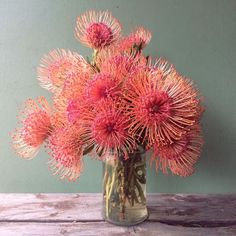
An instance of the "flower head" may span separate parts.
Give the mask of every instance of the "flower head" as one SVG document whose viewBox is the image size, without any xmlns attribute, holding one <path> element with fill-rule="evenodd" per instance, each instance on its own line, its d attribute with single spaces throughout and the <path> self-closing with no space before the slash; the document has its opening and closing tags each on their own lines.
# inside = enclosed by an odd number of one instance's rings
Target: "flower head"
<svg viewBox="0 0 236 236">
<path fill-rule="evenodd" d="M 88 71 L 83 73 L 82 74 L 80 70 L 77 75 L 78 76 L 72 76 L 70 77 L 65 81 L 60 95 L 69 100 L 74 99 L 82 98 L 84 95 L 84 91 L 87 85 L 87 84 L 92 78 L 94 74 L 94 72 L 92 71 Z"/>
<path fill-rule="evenodd" d="M 94 146 L 97 154 L 98 153 L 103 159 L 112 152 L 117 156 L 121 153 L 124 154 L 125 158 L 128 158 L 128 153 L 133 151 L 136 145 L 133 137 L 128 132 L 128 120 L 122 107 L 118 109 L 112 101 L 105 101 L 107 102 L 100 103 L 96 110 L 95 109 L 94 114 L 90 121 L 88 121 L 87 126 L 87 131 L 85 136 L 85 140 L 88 140 L 89 146 Z"/>
<path fill-rule="evenodd" d="M 188 176 L 192 174 L 194 170 L 194 165 L 197 161 L 199 159 L 201 150 L 203 143 L 203 141 L 199 124 L 196 124 L 184 135 L 179 140 L 175 140 L 173 143 L 162 146 L 154 145 L 154 154 L 151 160 L 156 162 L 156 169 L 160 168 L 164 172 L 162 173 L 167 173 L 167 169 L 169 168 L 173 174 L 184 176 Z"/>
<path fill-rule="evenodd" d="M 13 143 L 13 147 L 18 155 L 24 158 L 28 159 L 34 157 L 38 152 L 41 145 L 46 139 L 49 135 L 52 129 L 51 122 L 50 113 L 50 109 L 49 105 L 44 97 L 40 97 L 35 100 L 29 99 L 26 101 L 24 110 L 21 112 L 21 116 L 20 124 L 22 127 L 16 129 L 12 134 Z"/>
<path fill-rule="evenodd" d="M 141 51 L 150 41 L 152 36 L 151 32 L 143 27 L 138 27 L 136 30 L 126 37 L 121 40 L 120 45 L 121 50 L 124 51 L 130 52 L 130 50 L 135 49 L 139 51 Z"/>
<path fill-rule="evenodd" d="M 120 82 L 121 81 L 124 83 L 126 79 L 132 75 L 136 70 L 138 66 L 138 59 L 140 58 L 134 58 L 131 56 L 129 56 L 121 53 L 107 58 L 104 58 L 103 62 L 102 62 L 100 67 L 102 72 L 108 73 L 116 77 L 120 78 Z"/>
<path fill-rule="evenodd" d="M 166 78 L 162 78 L 151 72 L 147 72 L 140 72 L 135 76 L 129 80 L 128 84 L 129 88 L 129 92 L 126 96 L 126 98 L 129 102 L 130 106 L 129 113 L 131 125 L 130 132 L 134 134 L 136 133 L 143 141 L 146 140 L 147 144 L 147 148 L 151 148 L 152 144 L 157 143 L 160 145 L 165 145 L 181 138 L 198 119 L 199 104 L 198 93 L 196 89 L 192 85 L 189 80 L 182 77 L 176 73 L 169 74 Z"/>
<path fill-rule="evenodd" d="M 136 110 L 136 115 L 139 120 L 144 123 L 149 127 L 153 125 L 153 123 L 160 123 L 165 121 L 171 114 L 171 106 L 170 108 L 171 99 L 166 92 L 162 91 L 152 91 L 149 93 L 145 95 L 147 96 L 140 97 L 139 102 L 140 107 L 139 105 L 140 110 Z"/>
<path fill-rule="evenodd" d="M 151 65 L 152 61 L 153 60 L 149 59 L 149 67 L 151 72 L 156 75 L 156 77 L 164 78 L 169 74 L 175 75 L 173 74 L 177 73 L 173 65 L 171 64 L 166 60 L 162 58 L 159 58 L 155 60 L 154 65 Z"/>
<path fill-rule="evenodd" d="M 67 78 L 60 93 L 57 93 L 52 96 L 55 113 L 56 117 L 57 115 L 57 120 L 64 124 L 68 121 L 73 123 L 79 118 L 78 114 L 80 113 L 81 115 L 81 108 L 86 107 L 89 105 L 86 99 L 85 93 L 85 89 L 88 82 L 89 81 L 90 81 L 92 76 L 94 72 L 90 70 L 90 68 L 89 68 L 83 72 L 79 71 L 78 71 L 77 75 L 71 76 Z"/>
<path fill-rule="evenodd" d="M 79 120 L 81 112 L 80 113 L 81 105 L 79 100 L 70 100 L 67 107 L 67 117 L 69 122 L 71 123 L 75 123 Z"/>
<path fill-rule="evenodd" d="M 84 71 L 88 66 L 88 65 L 82 56 L 81 56 L 76 53 L 70 52 L 69 50 L 67 51 L 63 49 L 57 49 L 59 50 L 54 50 L 49 53 L 49 54 L 44 56 L 41 60 L 40 66 L 38 68 L 38 78 L 42 87 L 54 93 L 61 90 L 63 86 L 66 79 L 69 78 L 77 76 L 78 72 Z"/>
<path fill-rule="evenodd" d="M 100 49 L 109 46 L 115 42 L 117 41 L 120 36 L 121 26 L 118 20 L 111 15 L 112 14 L 107 11 L 98 11 L 100 12 L 92 11 L 88 11 L 85 13 L 77 18 L 76 31 L 76 37 L 83 43 L 89 47 L 96 49 Z"/>
<path fill-rule="evenodd" d="M 62 128 L 55 129 L 51 136 L 49 138 L 46 146 L 50 149 L 49 153 L 51 156 L 49 163 L 50 167 L 55 174 L 59 174 L 62 179 L 66 178 L 71 181 L 75 180 L 79 177 L 83 167 L 82 157 L 83 153 L 83 146 L 82 148 L 83 143 L 81 139 L 81 129 L 72 125 L 73 126 L 66 126 Z"/>
<path fill-rule="evenodd" d="M 120 77 L 115 77 L 108 74 L 103 73 L 99 73 L 94 75 L 93 79 L 88 82 L 87 89 L 87 99 L 94 104 L 95 104 L 100 101 L 108 99 L 113 99 L 113 100 L 121 96 L 121 82 L 119 78 Z"/>
<path fill-rule="evenodd" d="M 147 45 L 151 40 L 152 36 L 152 33 L 147 29 L 143 27 L 138 27 L 133 34 L 134 36 L 135 34 L 136 39 L 137 39 L 139 40 L 135 43 L 139 43 L 138 42 L 142 44 L 143 46 L 143 47 Z"/>
</svg>

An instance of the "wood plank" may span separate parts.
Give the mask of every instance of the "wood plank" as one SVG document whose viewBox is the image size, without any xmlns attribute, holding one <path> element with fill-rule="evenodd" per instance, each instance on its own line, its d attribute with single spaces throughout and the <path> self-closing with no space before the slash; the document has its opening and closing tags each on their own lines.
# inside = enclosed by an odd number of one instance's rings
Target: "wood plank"
<svg viewBox="0 0 236 236">
<path fill-rule="evenodd" d="M 149 196 L 148 203 L 150 214 L 149 220 L 151 220 L 171 224 L 179 224 L 189 226 L 195 226 L 199 225 L 204 226 L 211 226 L 236 225 L 236 194 L 229 194 L 225 195 L 221 194 L 213 195 L 215 194 L 197 194 L 193 195 L 187 194 L 162 194 L 158 196 L 154 195 Z"/>
<path fill-rule="evenodd" d="M 211 228 L 194 228 L 179 226 L 172 226 L 163 224 L 156 222 L 146 222 L 134 227 L 124 227 L 114 226 L 110 224 L 104 222 L 64 223 L 25 223 L 21 222 L 17 223 L 6 223 L 1 222 L 0 225 L 0 235 L 7 236 L 72 236 L 76 236 L 85 235 L 94 236 L 98 235 L 111 236 L 109 235 L 116 236 L 134 235 L 147 236 L 174 236 L 178 235 L 185 236 L 236 236 L 236 226 L 223 227 Z"/>
<path fill-rule="evenodd" d="M 101 214 L 102 201 L 101 194 L 0 194 L 0 222 L 9 221 L 58 222 L 71 222 L 76 221 L 85 222 L 90 221 L 92 222 L 103 221 Z M 149 221 L 164 223 L 171 225 L 194 226 L 225 226 L 236 225 L 236 194 L 220 195 L 201 195 L 179 194 L 148 194 Z"/>
<path fill-rule="evenodd" d="M 70 221 L 68 222 L 77 221 L 101 221 L 102 219 L 101 213 L 102 195 L 100 194 L 0 194 L 0 221 L 24 220 L 45 221 Z"/>
</svg>

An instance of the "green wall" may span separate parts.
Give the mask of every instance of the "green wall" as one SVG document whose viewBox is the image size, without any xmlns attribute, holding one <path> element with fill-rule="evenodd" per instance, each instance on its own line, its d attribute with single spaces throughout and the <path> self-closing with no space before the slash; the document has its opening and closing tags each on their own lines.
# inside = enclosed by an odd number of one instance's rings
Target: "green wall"
<svg viewBox="0 0 236 236">
<path fill-rule="evenodd" d="M 77 51 L 84 55 L 91 53 L 74 38 L 74 29 L 76 16 L 89 9 L 109 9 L 122 22 L 125 32 L 129 32 L 134 26 L 143 24 L 153 32 L 153 39 L 146 52 L 154 56 L 163 56 L 176 65 L 177 69 L 183 74 L 192 78 L 195 82 L 204 96 L 206 109 L 203 120 L 205 143 L 204 149 L 195 174 L 186 179 L 173 176 L 165 176 L 160 173 L 156 174 L 154 169 L 148 169 L 148 192 L 183 192 L 216 193 L 236 192 L 236 114 L 235 110 L 236 90 L 236 0 L 230 0 L 105 0 L 0 0 L 0 192 L 101 192 L 101 177 L 102 171 L 100 162 L 86 158 L 84 172 L 79 180 L 74 183 L 63 182 L 49 172 L 46 164 L 48 156 L 43 150 L 33 161 L 25 161 L 16 157 L 9 144 L 10 140 L 8 133 L 16 126 L 16 121 L 17 110 L 25 99 L 42 95 L 49 97 L 49 93 L 40 87 L 36 79 L 36 68 L 43 54 L 54 48 L 66 48 Z"/>
</svg>

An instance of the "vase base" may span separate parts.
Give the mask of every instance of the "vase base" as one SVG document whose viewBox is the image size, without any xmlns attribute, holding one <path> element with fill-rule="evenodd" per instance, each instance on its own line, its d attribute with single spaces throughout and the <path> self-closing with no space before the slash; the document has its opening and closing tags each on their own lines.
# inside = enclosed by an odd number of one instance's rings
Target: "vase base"
<svg viewBox="0 0 236 236">
<path fill-rule="evenodd" d="M 114 225 L 121 226 L 132 226 L 137 225 L 147 220 L 149 216 L 149 214 L 148 214 L 143 217 L 135 221 L 114 221 L 111 219 L 109 219 L 105 217 L 104 216 L 103 214 L 103 219 L 107 222 Z"/>
</svg>

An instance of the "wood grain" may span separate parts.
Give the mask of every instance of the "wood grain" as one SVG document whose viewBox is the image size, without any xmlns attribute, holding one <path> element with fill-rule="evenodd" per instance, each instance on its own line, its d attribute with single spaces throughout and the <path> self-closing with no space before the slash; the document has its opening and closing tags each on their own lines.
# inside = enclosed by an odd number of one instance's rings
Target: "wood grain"
<svg viewBox="0 0 236 236">
<path fill-rule="evenodd" d="M 192 236 L 195 235 L 213 236 L 220 235 L 236 235 L 236 194 L 218 195 L 163 194 L 148 194 L 148 200 L 149 218 L 146 222 L 134 227 L 120 227 L 109 224 L 103 221 L 101 214 L 102 200 L 101 194 L 0 194 L 0 236 L 15 235 L 13 236 L 24 235 L 97 235 L 166 235 L 170 236 L 175 235 L 179 235 L 183 236 L 188 235 Z"/>
<path fill-rule="evenodd" d="M 179 226 L 172 226 L 163 224 L 156 222 L 147 222 L 143 223 L 138 226 L 130 227 L 124 227 L 114 226 L 110 224 L 103 222 L 92 222 L 60 223 L 25 223 L 21 222 L 17 223 L 8 223 L 0 223 L 0 235 L 3 236 L 70 236 L 77 236 L 84 235 L 95 236 L 99 235 L 112 236 L 136 235 L 145 236 L 218 236 L 236 236 L 236 226 L 221 227 L 213 228 L 195 228 Z"/>
</svg>

